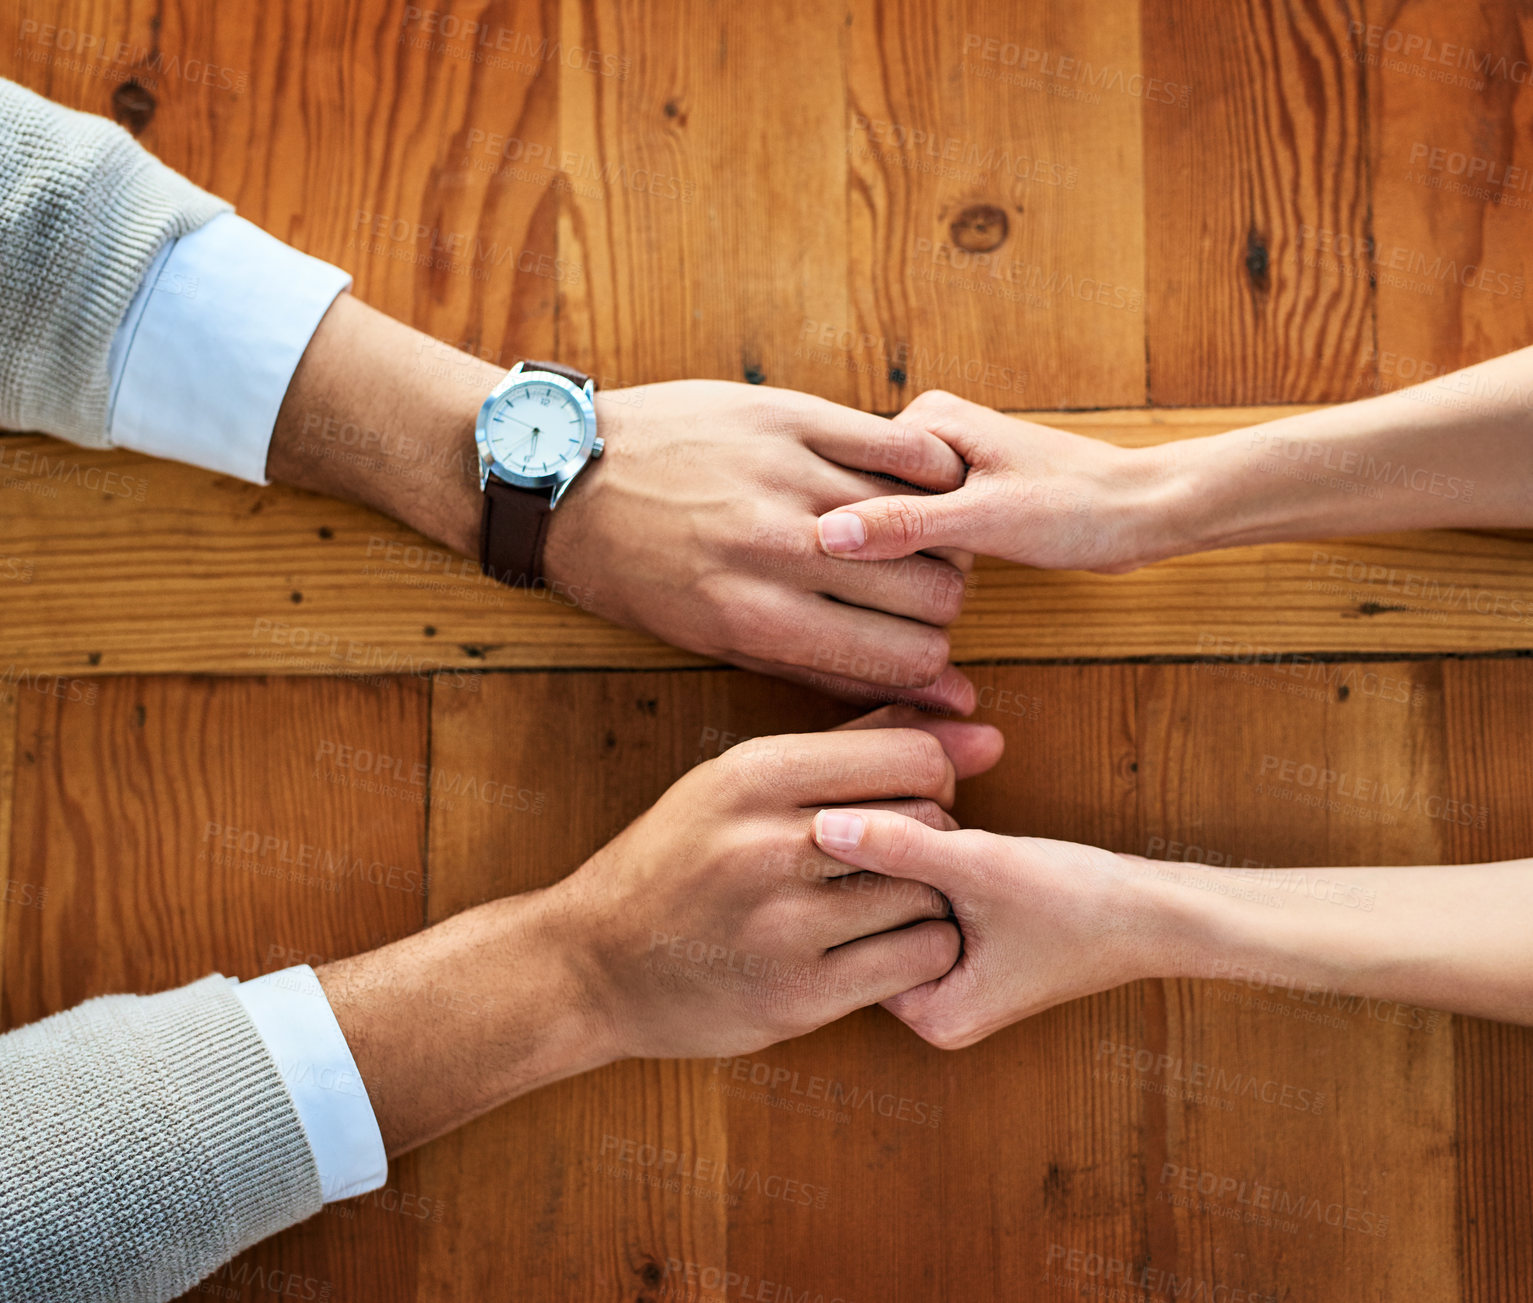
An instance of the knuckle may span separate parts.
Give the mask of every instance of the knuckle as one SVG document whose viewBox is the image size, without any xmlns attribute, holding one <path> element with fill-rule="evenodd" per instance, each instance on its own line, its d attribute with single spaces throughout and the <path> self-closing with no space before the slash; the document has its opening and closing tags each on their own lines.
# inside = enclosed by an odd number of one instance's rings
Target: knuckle
<svg viewBox="0 0 1533 1303">
<path fill-rule="evenodd" d="M 756 655 L 769 641 L 772 624 L 759 600 L 742 591 L 738 575 L 722 575 L 711 581 L 705 581 L 703 592 L 711 608 L 716 637 L 723 650 Z"/>
<path fill-rule="evenodd" d="M 938 1023 L 934 1023 L 929 1034 L 925 1034 L 925 1038 L 937 1048 L 947 1051 L 953 1051 L 967 1047 L 974 1039 L 964 1026 L 951 1020 L 947 1020 Z"/>
<path fill-rule="evenodd" d="M 928 563 L 924 577 L 927 581 L 926 585 L 930 594 L 933 614 L 941 624 L 950 623 L 958 617 L 962 610 L 966 594 L 966 584 L 962 573 L 954 567 L 941 562 L 933 561 Z"/>
<path fill-rule="evenodd" d="M 786 550 L 791 544 L 789 532 L 767 501 L 753 495 L 735 504 L 735 509 L 739 512 L 738 527 L 733 531 L 726 545 L 731 547 L 740 555 L 753 558 L 767 552 Z"/>
<path fill-rule="evenodd" d="M 926 686 L 938 679 L 948 666 L 950 649 L 950 642 L 945 631 L 933 629 L 928 633 L 921 635 L 919 643 L 912 652 L 908 668 L 911 686 Z"/>
<path fill-rule="evenodd" d="M 754 791 L 777 781 L 781 774 L 784 762 L 784 750 L 779 737 L 757 737 L 741 741 L 707 763 L 717 767 L 720 777 L 731 785 Z"/>
<path fill-rule="evenodd" d="M 926 798 L 920 798 L 913 800 L 905 812 L 912 818 L 933 829 L 943 830 L 953 821 L 936 801 Z"/>
<path fill-rule="evenodd" d="M 900 424 L 891 422 L 879 443 L 877 455 L 879 469 L 900 479 L 911 480 L 929 469 L 936 458 L 934 454 L 933 435 L 915 424 Z"/>
<path fill-rule="evenodd" d="M 947 755 L 941 743 L 933 734 L 917 729 L 902 730 L 904 735 L 900 741 L 899 771 L 897 776 L 910 786 L 910 795 L 928 796 L 932 789 L 940 789 L 946 782 L 948 771 Z"/>
<path fill-rule="evenodd" d="M 810 965 L 802 963 L 786 964 L 765 993 L 765 1006 L 763 1015 L 774 1032 L 782 1039 L 800 1034 L 814 1023 L 810 1009 L 820 997 L 818 975 Z"/>
<path fill-rule="evenodd" d="M 924 421 L 931 423 L 939 423 L 944 419 L 954 418 L 962 412 L 965 406 L 965 401 L 954 393 L 941 389 L 926 390 L 914 399 L 904 411 L 920 417 Z"/>
<path fill-rule="evenodd" d="M 934 1047 L 946 1051 L 961 1049 L 981 1038 L 967 1020 L 937 991 L 901 1010 L 901 1017 L 914 1032 Z"/>
</svg>

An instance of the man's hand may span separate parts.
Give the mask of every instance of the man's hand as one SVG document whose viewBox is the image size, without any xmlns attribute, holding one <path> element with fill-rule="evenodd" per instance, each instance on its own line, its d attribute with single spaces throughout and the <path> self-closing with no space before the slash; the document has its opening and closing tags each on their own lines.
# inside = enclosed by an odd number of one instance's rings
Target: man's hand
<svg viewBox="0 0 1533 1303">
<path fill-rule="evenodd" d="M 962 488 L 939 496 L 900 495 L 875 498 L 824 514 L 817 523 L 821 548 L 832 558 L 882 562 L 937 548 L 955 548 L 1047 569 L 1083 569 L 1119 574 L 1178 551 L 1171 527 L 1173 463 L 1156 449 L 1124 450 L 1103 441 L 1012 418 L 942 391 L 925 391 L 893 419 L 904 431 L 942 440 L 969 466 Z"/>
<path fill-rule="evenodd" d="M 596 409 L 607 452 L 582 472 L 551 520 L 544 562 L 550 578 L 593 596 L 596 612 L 679 646 L 855 699 L 896 698 L 965 712 L 973 707 L 973 688 L 949 663 L 945 627 L 958 615 L 965 595 L 965 573 L 948 561 L 920 555 L 863 567 L 842 566 L 815 547 L 810 526 L 823 511 L 880 492 L 878 473 L 941 492 L 959 487 L 965 474 L 959 457 L 940 439 L 910 425 L 899 425 L 797 392 L 718 381 L 675 381 L 596 395 Z"/>
<path fill-rule="evenodd" d="M 967 712 L 973 706 L 973 687 L 948 662 L 947 626 L 961 608 L 971 556 L 915 557 L 855 568 L 829 559 L 814 543 L 812 524 L 819 514 L 901 484 L 945 492 L 963 483 L 960 457 L 934 435 L 791 391 L 713 381 L 678 381 L 596 394 L 598 425 L 607 451 L 578 476 L 550 520 L 544 560 L 547 575 L 601 615 L 691 650 L 803 682 L 851 699 L 908 701 Z M 477 410 L 505 369 L 444 346 L 343 294 L 327 313 L 297 368 L 276 423 L 266 471 L 272 479 L 372 505 L 465 555 L 476 556 L 483 505 L 473 433 Z M 345 455 L 341 437 L 357 442 L 366 455 Z"/>
<path fill-rule="evenodd" d="M 987 770 L 1001 755 L 1001 734 L 989 726 L 931 719 L 910 708 L 890 707 L 830 733 L 753 739 L 688 772 L 655 806 L 565 880 L 549 888 L 483 904 L 387 947 L 320 968 L 319 978 L 358 1064 L 390 1155 L 404 1152 L 516 1095 L 619 1058 L 712 1056 L 750 1052 L 942 977 L 959 954 L 959 937 L 942 896 L 920 881 L 850 871 L 811 844 L 811 824 L 819 809 L 853 801 L 932 828 L 950 829 L 954 779 Z"/>
<path fill-rule="evenodd" d="M 817 1028 L 846 1014 L 942 976 L 958 957 L 959 939 L 943 896 L 921 881 L 853 872 L 812 845 L 809 834 L 816 811 L 830 804 L 871 801 L 925 828 L 950 829 L 955 779 L 988 769 L 1001 754 L 1000 734 L 987 726 L 922 720 L 917 711 L 882 711 L 850 730 L 752 739 L 693 770 L 672 787 L 651 810 L 550 893 L 550 907 L 568 926 L 567 949 L 577 957 L 609 1057 L 695 1057 L 746 1053 Z"/>
</svg>

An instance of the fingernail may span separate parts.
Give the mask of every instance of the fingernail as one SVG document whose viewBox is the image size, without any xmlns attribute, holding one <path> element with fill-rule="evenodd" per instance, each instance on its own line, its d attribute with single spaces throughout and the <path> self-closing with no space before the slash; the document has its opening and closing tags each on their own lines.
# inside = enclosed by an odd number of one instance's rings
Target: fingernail
<svg viewBox="0 0 1533 1303">
<path fill-rule="evenodd" d="M 841 553 L 854 551 L 862 547 L 866 540 L 865 526 L 861 518 L 853 512 L 837 512 L 821 517 L 818 522 L 818 530 L 822 548 L 829 553 Z"/>
<path fill-rule="evenodd" d="M 826 849 L 848 851 L 856 848 L 861 841 L 866 821 L 859 815 L 843 811 L 823 810 L 815 818 L 815 835 L 817 843 Z"/>
</svg>

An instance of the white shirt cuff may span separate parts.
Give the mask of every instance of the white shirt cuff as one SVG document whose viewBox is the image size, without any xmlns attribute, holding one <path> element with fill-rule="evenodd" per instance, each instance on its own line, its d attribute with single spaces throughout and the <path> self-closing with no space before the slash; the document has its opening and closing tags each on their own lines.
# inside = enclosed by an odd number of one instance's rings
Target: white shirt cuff
<svg viewBox="0 0 1533 1303">
<path fill-rule="evenodd" d="M 346 1041 L 313 968 L 302 964 L 235 985 L 234 994 L 243 1004 L 275 1060 L 291 1094 L 320 1172 L 323 1201 L 332 1202 L 380 1188 L 386 1181 L 387 1159 L 382 1137 L 367 1094 Z"/>
<path fill-rule="evenodd" d="M 112 393 L 107 432 L 115 445 L 264 484 L 268 449 L 278 412 L 304 351 L 332 302 L 352 283 L 346 272 L 293 249 L 234 214 L 221 214 L 159 252 L 114 338 L 108 365 Z"/>
</svg>

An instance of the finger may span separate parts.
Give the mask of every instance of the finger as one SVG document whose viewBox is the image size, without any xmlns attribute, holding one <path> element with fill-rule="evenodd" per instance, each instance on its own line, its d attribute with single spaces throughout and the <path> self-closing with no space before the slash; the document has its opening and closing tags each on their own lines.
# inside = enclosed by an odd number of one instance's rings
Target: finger
<svg viewBox="0 0 1533 1303">
<path fill-rule="evenodd" d="M 993 726 L 934 718 L 908 706 L 887 706 L 837 726 L 837 730 L 901 727 L 923 729 L 937 737 L 954 766 L 956 777 L 961 780 L 986 772 L 998 762 L 1004 750 L 1004 735 Z"/>
<path fill-rule="evenodd" d="M 818 516 L 865 500 L 887 490 L 885 485 L 869 479 L 866 475 L 852 472 L 837 466 L 825 464 L 823 482 L 807 494 L 808 506 Z M 947 561 L 965 574 L 972 570 L 974 563 L 974 553 L 956 548 L 933 548 L 926 553 L 935 559 Z"/>
<path fill-rule="evenodd" d="M 939 547 L 926 550 L 925 554 L 949 562 L 966 575 L 972 572 L 975 561 L 975 556 L 973 552 L 951 547 Z"/>
<path fill-rule="evenodd" d="M 821 547 L 828 555 L 856 560 L 883 560 L 908 556 L 931 548 L 954 547 L 973 552 L 985 551 L 986 510 L 981 496 L 972 485 L 951 493 L 932 496 L 893 496 L 874 498 L 821 515 L 816 526 Z"/>
<path fill-rule="evenodd" d="M 914 424 L 901 424 L 817 399 L 803 412 L 801 430 L 806 446 L 828 460 L 849 469 L 890 476 L 910 484 L 940 492 L 956 489 L 964 482 L 966 469 L 962 458 L 941 439 Z"/>
<path fill-rule="evenodd" d="M 723 761 L 758 768 L 763 781 L 801 808 L 887 799 L 928 798 L 947 808 L 952 804 L 956 779 L 954 766 L 934 734 L 918 729 L 888 729 L 873 731 L 852 731 L 756 738 L 736 745 L 724 754 Z"/>
<path fill-rule="evenodd" d="M 888 810 L 919 821 L 934 829 L 941 831 L 953 831 L 961 826 L 944 808 L 932 800 L 923 798 L 905 798 L 881 801 L 862 801 L 857 804 L 859 809 Z M 837 862 L 835 866 L 827 866 L 827 871 L 832 874 L 846 874 L 846 869 Z"/>
<path fill-rule="evenodd" d="M 955 884 L 961 886 L 972 878 L 971 868 L 975 837 L 987 838 L 992 835 L 968 830 L 940 832 L 917 820 L 883 810 L 860 809 L 822 809 L 814 818 L 811 832 L 816 846 L 830 857 L 854 868 L 918 879 L 951 896 Z"/>
<path fill-rule="evenodd" d="M 968 592 L 964 572 L 946 562 L 922 555 L 850 566 L 819 552 L 809 568 L 821 592 L 845 604 L 918 621 L 934 627 L 944 627 L 957 620 Z"/>
<path fill-rule="evenodd" d="M 957 927 L 948 921 L 930 920 L 858 940 L 829 952 L 822 962 L 826 985 L 826 1021 L 835 1019 L 866 1005 L 891 999 L 907 990 L 937 981 L 949 971 L 961 953 L 961 938 Z"/>
<path fill-rule="evenodd" d="M 789 817 L 795 825 L 792 835 L 803 839 L 797 853 L 789 856 L 774 855 L 767 866 L 775 880 L 774 893 L 796 902 L 789 927 L 794 934 L 814 936 L 823 949 L 925 917 L 948 917 L 952 906 L 942 894 L 922 883 L 851 869 L 818 849 L 803 833 L 804 810 L 795 810 Z M 926 798 L 863 803 L 857 808 L 890 810 L 940 830 L 956 829 L 958 825 L 940 805 Z M 902 916 L 887 912 L 878 915 L 878 925 L 864 927 L 854 919 L 849 907 L 836 908 L 850 896 L 886 911 L 895 900 L 910 911 Z M 811 907 L 807 915 L 802 912 L 806 903 Z"/>
<path fill-rule="evenodd" d="M 898 690 L 875 687 L 858 680 L 786 663 L 733 654 L 727 659 L 742 668 L 800 683 L 846 701 L 866 706 L 897 704 L 906 708 L 935 710 L 967 715 L 975 709 L 977 693 L 962 670 L 950 666 L 931 684 L 923 688 Z"/>
<path fill-rule="evenodd" d="M 804 903 L 814 920 L 810 934 L 821 940 L 822 948 L 828 952 L 863 939 L 929 919 L 950 918 L 952 910 L 946 896 L 922 882 L 863 872 L 857 872 L 823 880 Z"/>
<path fill-rule="evenodd" d="M 944 631 L 924 623 L 842 603 L 816 593 L 769 586 L 759 592 L 757 603 L 761 618 L 755 645 L 744 648 L 750 653 L 871 686 L 903 692 L 932 685 L 949 666 L 949 640 Z"/>
<path fill-rule="evenodd" d="M 803 514 L 761 522 L 735 542 L 735 554 L 744 567 L 774 583 L 781 598 L 796 591 L 830 596 L 846 604 L 943 627 L 959 616 L 968 590 L 963 570 L 943 560 L 923 555 L 895 558 L 867 565 L 849 566 L 823 552 L 816 539 L 813 514 L 866 496 L 869 486 L 837 468 L 822 465 L 819 487 L 806 486 Z"/>
</svg>

